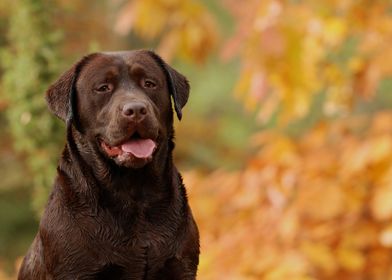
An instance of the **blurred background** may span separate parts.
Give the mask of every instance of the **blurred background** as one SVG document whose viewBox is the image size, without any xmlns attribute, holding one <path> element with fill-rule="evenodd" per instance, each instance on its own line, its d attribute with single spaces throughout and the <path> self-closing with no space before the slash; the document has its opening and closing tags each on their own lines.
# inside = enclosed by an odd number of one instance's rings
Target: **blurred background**
<svg viewBox="0 0 392 280">
<path fill-rule="evenodd" d="M 177 146 L 175 152 L 175 161 L 185 178 L 191 205 L 201 232 L 201 255 L 198 279 L 392 279 L 392 3 L 388 0 L 247 0 L 109 0 L 87 1 L 65 0 L 0 0 L 0 280 L 15 279 L 16 270 L 37 230 L 38 222 L 54 178 L 56 163 L 64 143 L 65 125 L 48 112 L 43 97 L 47 86 L 83 55 L 93 51 L 147 48 L 157 52 L 190 80 L 192 90 L 181 124 L 176 122 Z"/>
</svg>

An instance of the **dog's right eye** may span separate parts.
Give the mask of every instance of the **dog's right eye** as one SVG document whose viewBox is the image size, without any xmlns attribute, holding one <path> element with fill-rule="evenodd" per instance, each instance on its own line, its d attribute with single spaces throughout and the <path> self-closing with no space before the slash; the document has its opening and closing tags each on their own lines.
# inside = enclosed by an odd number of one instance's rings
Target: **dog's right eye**
<svg viewBox="0 0 392 280">
<path fill-rule="evenodd" d="M 96 88 L 95 89 L 96 92 L 101 93 L 107 93 L 112 91 L 113 87 L 111 84 L 102 84 L 100 85 Z"/>
</svg>

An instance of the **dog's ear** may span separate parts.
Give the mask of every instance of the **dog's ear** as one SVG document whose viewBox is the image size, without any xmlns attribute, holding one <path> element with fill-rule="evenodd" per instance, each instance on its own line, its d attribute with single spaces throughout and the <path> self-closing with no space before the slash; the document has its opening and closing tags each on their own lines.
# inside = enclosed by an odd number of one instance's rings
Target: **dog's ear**
<svg viewBox="0 0 392 280">
<path fill-rule="evenodd" d="M 48 105 L 50 111 L 55 115 L 64 121 L 65 121 L 68 115 L 69 111 L 69 102 L 71 90 L 76 77 L 76 73 L 77 63 L 75 65 L 61 75 L 56 82 L 51 85 L 46 92 L 45 98 Z"/>
<path fill-rule="evenodd" d="M 55 115 L 64 121 L 68 118 L 72 117 L 73 112 L 71 107 L 75 106 L 74 101 L 75 97 L 73 92 L 76 91 L 76 83 L 80 72 L 82 68 L 93 56 L 98 55 L 95 53 L 84 57 L 74 64 L 70 69 L 65 72 L 50 86 L 46 92 L 45 98 L 48 105 L 50 111 Z"/>
<path fill-rule="evenodd" d="M 187 102 L 189 97 L 190 87 L 189 83 L 185 76 L 184 76 L 168 65 L 166 63 L 166 68 L 168 72 L 169 80 L 169 86 L 174 103 L 175 110 L 178 118 L 180 121 L 182 117 L 182 109 L 185 105 Z"/>
<path fill-rule="evenodd" d="M 159 56 L 155 53 L 151 51 L 149 53 L 154 60 L 160 65 L 164 72 L 166 76 L 170 94 L 172 97 L 174 102 L 174 106 L 178 119 L 181 120 L 182 116 L 182 109 L 187 102 L 189 96 L 190 86 L 188 81 L 185 76 L 184 76 L 178 72 L 170 66 Z"/>
</svg>

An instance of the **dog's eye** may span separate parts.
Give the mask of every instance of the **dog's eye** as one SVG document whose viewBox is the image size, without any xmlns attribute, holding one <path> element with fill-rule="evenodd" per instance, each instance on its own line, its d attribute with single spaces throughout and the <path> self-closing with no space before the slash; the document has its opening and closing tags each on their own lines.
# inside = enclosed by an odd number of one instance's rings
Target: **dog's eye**
<svg viewBox="0 0 392 280">
<path fill-rule="evenodd" d="M 148 79 L 144 79 L 142 82 L 143 87 L 146 88 L 156 88 L 156 86 L 155 82 L 152 82 L 154 81 Z"/>
<path fill-rule="evenodd" d="M 96 92 L 101 93 L 106 93 L 112 91 L 113 87 L 111 84 L 101 84 L 103 85 L 99 85 L 95 90 Z"/>
</svg>

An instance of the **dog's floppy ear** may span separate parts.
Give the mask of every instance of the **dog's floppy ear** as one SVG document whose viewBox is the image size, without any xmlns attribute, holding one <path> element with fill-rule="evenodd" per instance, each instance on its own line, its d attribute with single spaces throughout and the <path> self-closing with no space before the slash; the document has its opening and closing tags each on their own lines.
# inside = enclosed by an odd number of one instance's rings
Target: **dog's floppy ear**
<svg viewBox="0 0 392 280">
<path fill-rule="evenodd" d="M 92 57 L 97 55 L 95 52 L 81 59 L 59 77 L 58 80 L 51 85 L 46 92 L 45 98 L 47 102 L 50 111 L 58 117 L 64 121 L 72 118 L 74 114 L 76 98 L 74 95 L 76 94 L 76 83 L 80 72 L 82 68 Z"/>
<path fill-rule="evenodd" d="M 55 115 L 64 121 L 65 121 L 68 115 L 69 111 L 69 102 L 71 90 L 75 81 L 76 72 L 76 68 L 77 64 L 74 65 L 74 66 L 62 74 L 58 79 L 58 80 L 51 85 L 46 92 L 45 98 L 48 105 L 50 111 Z"/>
<path fill-rule="evenodd" d="M 159 56 L 155 53 L 151 51 L 148 52 L 154 60 L 160 65 L 164 72 L 166 76 L 170 94 L 172 97 L 174 102 L 174 106 L 178 119 L 181 120 L 182 116 L 182 109 L 187 102 L 189 95 L 190 87 L 188 81 L 185 76 L 184 76 L 178 72 L 170 66 Z"/>
</svg>

